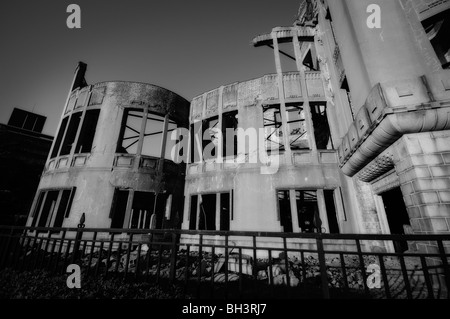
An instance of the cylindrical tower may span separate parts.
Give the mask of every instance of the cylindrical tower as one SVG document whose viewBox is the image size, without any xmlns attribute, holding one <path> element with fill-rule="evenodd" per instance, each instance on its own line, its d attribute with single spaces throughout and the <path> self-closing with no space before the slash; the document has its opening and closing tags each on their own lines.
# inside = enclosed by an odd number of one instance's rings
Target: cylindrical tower
<svg viewBox="0 0 450 319">
<path fill-rule="evenodd" d="M 185 164 L 175 164 L 171 159 L 171 151 L 175 143 L 170 137 L 172 130 L 188 125 L 189 102 L 171 91 L 154 85 L 142 83 L 114 81 L 87 85 L 84 79 L 85 65 L 80 64 L 78 68 L 62 115 L 57 134 L 43 172 L 27 224 L 32 226 L 53 227 L 76 227 L 82 214 L 86 215 L 85 227 L 106 228 L 148 228 L 152 226 L 158 228 L 168 228 L 177 227 L 181 219 Z"/>
</svg>

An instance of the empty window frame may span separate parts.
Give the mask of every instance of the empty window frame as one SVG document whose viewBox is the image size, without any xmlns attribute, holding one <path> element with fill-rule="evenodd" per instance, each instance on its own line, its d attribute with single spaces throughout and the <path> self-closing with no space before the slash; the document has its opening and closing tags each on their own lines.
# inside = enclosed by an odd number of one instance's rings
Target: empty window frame
<svg viewBox="0 0 450 319">
<path fill-rule="evenodd" d="M 164 117 L 155 114 L 149 113 L 146 120 L 144 133 L 142 150 L 141 154 L 146 156 L 159 157 L 161 156 L 161 150 L 163 137 L 164 123 Z"/>
<path fill-rule="evenodd" d="M 421 22 L 428 37 L 441 64 L 444 69 L 450 69 L 450 41 L 448 41 L 448 36 L 450 33 L 450 9 L 448 9 L 427 19 Z"/>
<path fill-rule="evenodd" d="M 45 116 L 40 115 L 26 111 L 16 108 L 14 108 L 10 118 L 8 122 L 8 125 L 39 133 L 41 133 L 46 120 Z"/>
<path fill-rule="evenodd" d="M 324 103 L 311 103 L 310 107 L 311 111 L 312 120 L 314 128 L 314 132 L 317 149 L 322 150 L 329 150 L 333 149 L 333 146 L 330 129 L 327 117 L 326 104 Z"/>
<path fill-rule="evenodd" d="M 333 190 L 324 190 L 324 196 L 327 214 L 329 233 L 333 233 L 338 234 L 339 232 L 339 223 L 338 223 L 336 207 L 335 202 L 335 194 L 336 192 Z M 336 194 L 336 197 L 340 195 Z"/>
<path fill-rule="evenodd" d="M 301 150 L 310 148 L 305 117 L 305 113 L 301 105 L 295 104 L 297 105 L 286 105 L 286 115 L 288 138 L 291 150 Z M 282 123 L 280 105 L 269 105 L 267 106 L 263 106 L 263 112 L 264 126 L 266 138 L 266 148 L 268 151 L 273 150 L 283 150 L 285 149 L 283 137 Z"/>
<path fill-rule="evenodd" d="M 299 226 L 302 232 L 308 233 L 317 232 L 321 232 L 322 223 L 320 219 L 317 198 L 317 192 L 309 190 L 295 190 L 295 198 L 297 210 L 297 214 Z"/>
<path fill-rule="evenodd" d="M 199 196 L 200 201 L 199 210 L 200 208 L 199 217 L 199 221 L 198 230 L 216 230 L 216 198 L 217 198 L 216 194 L 203 194 Z"/>
<path fill-rule="evenodd" d="M 220 230 L 223 231 L 229 231 L 230 229 L 230 224 L 232 205 L 232 197 L 230 193 L 220 193 Z"/>
<path fill-rule="evenodd" d="M 152 215 L 154 210 L 155 202 L 155 194 L 148 192 L 141 192 L 135 191 L 134 194 L 131 212 L 129 228 L 136 229 L 149 229 L 154 219 L 154 217 L 152 221 Z"/>
<path fill-rule="evenodd" d="M 286 117 L 288 129 L 289 139 L 290 146 L 291 150 L 304 150 L 310 148 L 309 142 L 306 125 L 305 114 L 303 107 L 300 105 L 286 105 Z"/>
<path fill-rule="evenodd" d="M 50 190 L 43 190 L 39 192 L 38 199 L 36 204 L 32 213 L 32 218 L 33 218 L 31 226 L 44 227 L 61 227 L 65 218 L 69 217 L 71 207 L 76 190 L 76 186 L 70 189 Z"/>
<path fill-rule="evenodd" d="M 163 225 L 166 207 L 167 195 L 162 193 L 156 195 L 154 192 L 145 192 L 135 191 L 134 193 L 128 228 L 133 229 L 162 229 L 164 225 Z"/>
<path fill-rule="evenodd" d="M 292 222 L 292 218 L 290 202 L 289 190 L 281 190 L 279 191 L 278 192 L 278 200 L 279 220 L 284 232 L 292 232 L 293 230 Z"/>
<path fill-rule="evenodd" d="M 73 143 L 74 143 L 80 122 L 81 118 L 82 112 L 76 112 L 78 113 L 73 113 L 70 118 L 69 124 L 61 147 L 60 155 L 67 155 L 71 153 Z"/>
<path fill-rule="evenodd" d="M 128 200 L 129 192 L 128 190 L 122 190 L 118 188 L 114 189 L 114 194 L 110 213 L 109 217 L 111 218 L 111 228 L 124 228 L 124 223 L 127 205 Z"/>
<path fill-rule="evenodd" d="M 198 195 L 192 195 L 190 198 L 190 202 L 189 221 L 189 230 L 196 230 L 197 224 L 196 226 L 197 218 L 197 209 L 198 199 Z"/>
<path fill-rule="evenodd" d="M 219 122 L 218 117 L 212 117 L 214 118 L 207 119 L 202 122 L 202 143 L 203 157 L 205 160 L 217 158 L 217 153 L 218 137 L 216 136 Z"/>
<path fill-rule="evenodd" d="M 230 230 L 230 220 L 232 219 L 233 199 L 232 192 L 220 192 L 222 193 L 199 194 L 191 196 L 189 219 L 189 230 L 216 230 L 216 216 L 219 216 L 219 227 L 221 231 L 226 231 Z M 219 206 L 215 203 L 219 200 Z M 217 215 L 217 209 L 219 209 L 219 215 Z M 198 225 L 196 224 L 198 219 Z"/>
<path fill-rule="evenodd" d="M 142 126 L 143 114 L 143 110 L 126 109 L 124 112 L 124 115 L 122 123 L 121 132 L 118 144 L 117 153 L 136 154 Z"/>
<path fill-rule="evenodd" d="M 227 112 L 222 114 L 222 130 L 223 144 L 223 148 L 222 157 L 234 156 L 233 157 L 237 156 L 237 136 L 235 132 L 238 127 L 238 111 Z"/>
<path fill-rule="evenodd" d="M 51 156 L 51 158 L 57 157 L 64 133 L 66 129 L 69 117 L 67 116 L 62 120 L 61 125 L 56 138 L 54 142 L 52 151 Z"/>
<path fill-rule="evenodd" d="M 163 228 L 164 215 L 166 210 L 167 194 L 161 192 L 157 195 L 153 192 L 134 191 L 132 195 L 130 191 L 116 188 L 114 194 L 110 215 L 111 221 L 111 228 L 145 229 L 159 229 Z M 133 195 L 131 207 L 129 218 L 127 219 L 127 207 L 129 197 Z M 126 220 L 128 221 L 127 225 L 124 225 Z"/>
<path fill-rule="evenodd" d="M 278 150 L 284 150 L 284 146 L 282 128 L 282 122 L 280 112 L 280 105 L 263 105 L 263 123 L 265 134 L 265 143 L 267 151 Z"/>
<path fill-rule="evenodd" d="M 301 232 L 310 233 L 321 231 L 321 222 L 319 214 L 319 209 L 317 199 L 317 192 L 314 190 L 294 190 L 295 194 L 295 198 L 291 198 L 289 190 L 277 190 L 278 208 L 278 217 L 284 232 L 293 232 L 294 228 L 292 211 L 291 207 L 296 207 L 296 211 L 298 223 L 298 226 Z"/>
<path fill-rule="evenodd" d="M 80 133 L 77 141 L 77 145 L 74 153 L 86 153 L 91 152 L 94 137 L 100 112 L 99 108 L 98 109 L 90 110 L 86 111 Z"/>
</svg>

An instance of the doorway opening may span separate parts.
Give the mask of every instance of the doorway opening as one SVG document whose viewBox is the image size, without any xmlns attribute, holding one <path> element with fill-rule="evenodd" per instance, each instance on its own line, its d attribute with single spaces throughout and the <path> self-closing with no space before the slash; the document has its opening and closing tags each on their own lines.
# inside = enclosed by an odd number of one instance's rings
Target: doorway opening
<svg viewBox="0 0 450 319">
<path fill-rule="evenodd" d="M 403 198 L 403 195 L 400 188 L 398 187 L 381 194 L 383 201 L 387 219 L 391 234 L 397 234 L 402 235 L 406 234 L 404 227 L 405 225 L 410 226 L 410 221 Z M 395 252 L 403 252 L 408 250 L 408 246 L 407 241 L 394 241 Z"/>
</svg>

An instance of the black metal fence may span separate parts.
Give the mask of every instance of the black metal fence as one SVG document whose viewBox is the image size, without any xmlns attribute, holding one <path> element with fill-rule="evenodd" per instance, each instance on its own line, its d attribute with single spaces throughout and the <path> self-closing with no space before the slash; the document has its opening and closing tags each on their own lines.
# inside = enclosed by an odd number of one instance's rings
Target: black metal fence
<svg viewBox="0 0 450 319">
<path fill-rule="evenodd" d="M 124 278 L 128 280 L 147 281 L 163 285 L 181 285 L 186 295 L 201 298 L 403 298 L 450 298 L 448 290 L 450 279 L 450 235 L 404 235 L 304 234 L 259 232 L 117 229 L 55 228 L 0 226 L 0 269 L 10 268 L 20 271 L 42 269 L 54 274 L 65 274 L 69 264 L 78 264 L 84 277 L 98 276 Z M 400 251 L 398 247 L 408 247 L 406 251 Z"/>
</svg>

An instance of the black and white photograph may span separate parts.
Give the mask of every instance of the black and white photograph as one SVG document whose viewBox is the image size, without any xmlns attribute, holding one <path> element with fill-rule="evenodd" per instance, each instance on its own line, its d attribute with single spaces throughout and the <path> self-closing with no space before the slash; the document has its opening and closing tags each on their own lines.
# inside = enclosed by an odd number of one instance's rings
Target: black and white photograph
<svg viewBox="0 0 450 319">
<path fill-rule="evenodd" d="M 228 318 L 277 317 L 284 311 L 305 315 L 310 306 L 317 317 L 330 305 L 368 304 L 381 310 L 383 304 L 397 305 L 402 300 L 425 300 L 448 304 L 450 280 L 450 0 L 58 0 L 6 0 L 0 8 L 0 98 L 0 297 L 2 304 L 28 305 L 45 301 L 45 309 L 64 300 L 75 310 L 86 302 L 139 301 L 135 305 L 177 318 L 224 317 Z"/>
</svg>

